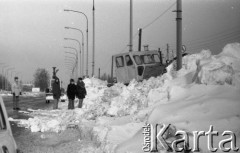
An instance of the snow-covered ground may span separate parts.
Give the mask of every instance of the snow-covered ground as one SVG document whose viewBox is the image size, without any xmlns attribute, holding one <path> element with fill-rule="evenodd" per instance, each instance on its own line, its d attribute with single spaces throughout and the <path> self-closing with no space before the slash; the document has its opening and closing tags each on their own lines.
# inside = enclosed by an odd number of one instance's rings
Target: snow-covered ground
<svg viewBox="0 0 240 153">
<path fill-rule="evenodd" d="M 27 97 L 40 97 L 38 96 L 43 95 L 46 93 L 40 92 L 22 92 L 22 95 L 20 96 Z M 9 91 L 0 91 L 0 96 L 5 97 L 13 96 L 12 95 L 10 91 Z"/>
<path fill-rule="evenodd" d="M 220 133 L 220 136 L 214 137 L 213 146 L 218 147 L 218 142 L 224 138 L 221 135 L 223 131 L 229 130 L 235 133 L 237 137 L 237 144 L 240 148 L 240 73 L 240 43 L 227 44 L 219 55 L 211 55 L 210 50 L 204 50 L 199 53 L 186 56 L 183 59 L 183 68 L 177 72 L 174 69 L 174 63 L 167 68 L 168 72 L 161 77 L 153 78 L 139 82 L 132 80 L 128 87 L 120 83 L 108 88 L 106 82 L 93 78 L 84 80 L 88 93 L 83 105 L 83 109 L 67 110 L 67 103 L 59 103 L 60 110 L 31 110 L 30 115 L 34 117 L 27 120 L 18 120 L 12 119 L 10 120 L 18 121 L 20 125 L 31 129 L 32 132 L 40 132 L 50 131 L 59 132 L 63 131 L 69 127 L 77 125 L 83 134 L 89 134 L 101 144 L 100 146 L 88 146 L 89 152 L 113 152 L 126 153 L 124 152 L 138 153 L 143 152 L 142 148 L 143 140 L 142 127 L 147 123 L 154 124 L 161 123 L 173 125 L 176 129 L 186 131 L 190 133 L 193 131 L 208 131 L 210 126 L 213 125 L 214 129 Z M 210 152 L 207 147 L 207 137 L 200 137 L 200 152 Z M 192 134 L 189 145 L 192 146 Z"/>
</svg>

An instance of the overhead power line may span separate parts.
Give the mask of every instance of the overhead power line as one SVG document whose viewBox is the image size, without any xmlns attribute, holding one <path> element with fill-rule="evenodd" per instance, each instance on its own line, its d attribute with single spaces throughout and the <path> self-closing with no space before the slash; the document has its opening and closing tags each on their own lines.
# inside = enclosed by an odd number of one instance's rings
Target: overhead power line
<svg viewBox="0 0 240 153">
<path fill-rule="evenodd" d="M 169 6 L 171 7 L 169 7 L 162 13 L 152 21 L 143 27 L 142 29 L 146 29 L 147 28 L 155 22 L 161 17 L 169 11 L 176 3 L 175 1 L 172 5 Z"/>
</svg>

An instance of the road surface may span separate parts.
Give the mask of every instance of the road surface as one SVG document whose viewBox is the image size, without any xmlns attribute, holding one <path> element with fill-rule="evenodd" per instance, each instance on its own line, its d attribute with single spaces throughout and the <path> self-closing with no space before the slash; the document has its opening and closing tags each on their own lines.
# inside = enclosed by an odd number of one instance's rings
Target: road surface
<svg viewBox="0 0 240 153">
<path fill-rule="evenodd" d="M 30 130 L 23 127 L 18 127 L 16 122 L 10 122 L 12 128 L 13 134 L 19 149 L 25 153 L 72 153 L 85 152 L 83 148 L 88 148 L 89 145 L 93 145 L 91 141 L 86 139 L 82 142 L 80 131 L 79 129 L 68 129 L 60 133 L 48 132 L 43 133 L 39 132 L 32 133 Z M 52 102 L 46 105 L 44 96 L 40 96 L 38 97 L 21 97 L 20 102 L 20 106 L 21 110 L 26 111 L 30 108 L 31 109 L 52 109 Z M 26 114 L 16 111 L 12 109 L 12 97 L 3 97 L 4 102 L 9 116 L 15 119 L 27 119 L 31 117 Z"/>
</svg>

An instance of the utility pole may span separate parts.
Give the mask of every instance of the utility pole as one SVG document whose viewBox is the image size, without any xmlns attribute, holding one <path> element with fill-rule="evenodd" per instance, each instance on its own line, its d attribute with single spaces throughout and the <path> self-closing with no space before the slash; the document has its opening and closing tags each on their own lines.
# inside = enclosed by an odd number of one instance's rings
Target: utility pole
<svg viewBox="0 0 240 153">
<path fill-rule="evenodd" d="M 98 75 L 99 77 L 98 78 L 100 79 L 100 69 L 99 67 L 99 71 Z"/>
<path fill-rule="evenodd" d="M 160 60 L 160 64 L 164 64 L 163 63 L 162 61 L 163 61 L 161 49 L 159 47 L 158 49 Z"/>
<path fill-rule="evenodd" d="M 132 0 L 130 0 L 130 33 L 129 48 L 129 52 L 132 52 L 133 48 L 133 19 L 132 4 Z"/>
<path fill-rule="evenodd" d="M 143 29 L 139 28 L 139 38 L 138 51 L 141 51 L 141 46 L 142 34 L 142 30 Z"/>
<path fill-rule="evenodd" d="M 176 28 L 177 34 L 176 33 L 177 40 L 176 40 L 177 56 L 177 70 L 180 70 L 182 67 L 182 0 L 177 0 L 177 11 L 176 9 L 177 14 L 176 18 L 176 22 L 177 30 Z"/>
<path fill-rule="evenodd" d="M 94 0 L 93 1 L 93 55 L 92 59 L 93 57 L 92 61 L 93 59 L 92 66 L 92 78 L 94 76 L 94 72 L 95 58 L 95 11 Z"/>
<path fill-rule="evenodd" d="M 167 60 L 169 63 L 169 44 L 167 44 Z"/>
</svg>

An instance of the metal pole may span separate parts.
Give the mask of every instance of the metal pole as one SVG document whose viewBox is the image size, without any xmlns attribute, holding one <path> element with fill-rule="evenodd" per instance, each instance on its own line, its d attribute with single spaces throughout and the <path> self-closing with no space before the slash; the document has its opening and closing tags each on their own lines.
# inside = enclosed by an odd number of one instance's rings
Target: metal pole
<svg viewBox="0 0 240 153">
<path fill-rule="evenodd" d="M 130 37 L 129 48 L 129 52 L 132 52 L 133 45 L 132 40 L 133 42 L 132 38 L 133 40 L 133 24 L 132 19 L 133 21 L 132 7 L 132 0 L 130 0 Z"/>
<path fill-rule="evenodd" d="M 167 44 L 167 60 L 169 63 L 169 44 Z"/>
<path fill-rule="evenodd" d="M 88 78 L 88 56 L 89 58 L 88 53 L 89 53 L 88 46 L 89 46 L 88 43 L 88 21 L 87 24 L 87 52 L 86 57 L 87 55 L 86 60 L 86 75 Z"/>
<path fill-rule="evenodd" d="M 4 66 L 2 69 L 2 90 L 4 90 L 4 83 L 5 85 L 4 78 Z"/>
<path fill-rule="evenodd" d="M 77 42 L 79 46 L 79 56 L 76 49 L 72 47 L 64 47 L 67 48 L 74 49 L 76 52 L 77 56 L 78 56 L 80 57 L 79 60 L 78 64 L 79 62 L 77 70 L 79 67 L 80 71 L 80 75 L 81 75 L 81 65 L 80 67 L 81 63 L 81 43 L 76 39 L 70 38 L 64 38 L 64 40 L 73 40 Z M 77 75 L 79 75 L 78 73 L 77 71 Z"/>
<path fill-rule="evenodd" d="M 114 57 L 112 55 L 112 59 L 111 72 L 111 79 L 113 82 L 113 67 L 114 61 Z"/>
<path fill-rule="evenodd" d="M 76 30 L 80 32 L 82 36 L 82 54 L 79 55 L 82 55 L 82 59 L 80 59 L 81 63 L 80 64 L 82 72 L 81 73 L 84 77 L 84 35 L 82 30 L 77 28 L 69 27 L 65 27 L 65 29 L 69 29 Z"/>
<path fill-rule="evenodd" d="M 84 40 L 82 43 L 82 74 L 84 77 Z"/>
<path fill-rule="evenodd" d="M 92 61 L 93 59 L 92 64 L 92 78 L 94 76 L 94 72 L 95 60 L 95 11 L 94 0 L 93 1 L 93 55 L 92 59 L 93 57 Z"/>
<path fill-rule="evenodd" d="M 86 57 L 87 55 L 86 60 L 87 58 L 86 63 L 86 74 L 88 77 L 88 55 L 89 51 L 88 48 L 88 18 L 86 14 L 82 12 L 73 10 L 64 9 L 64 11 L 68 11 L 82 14 L 85 16 L 87 23 L 87 27 L 86 31 L 87 35 L 87 53 Z"/>
<path fill-rule="evenodd" d="M 162 61 L 163 61 L 162 57 L 162 53 L 160 48 L 158 49 L 160 60 L 160 64 L 164 64 L 163 63 Z"/>
<path fill-rule="evenodd" d="M 177 54 L 177 70 L 180 70 L 182 67 L 182 0 L 177 0 L 177 16 L 176 20 L 177 32 L 176 36 L 177 38 L 176 42 Z"/>
<path fill-rule="evenodd" d="M 70 47 L 63 47 L 66 48 L 75 50 L 76 54 L 74 54 L 76 57 L 76 65 L 77 63 L 76 67 L 77 65 L 76 70 L 76 75 L 78 75 L 78 62 L 79 64 L 78 60 L 78 56 L 79 56 L 76 48 Z M 69 53 L 72 54 L 70 52 L 66 52 L 64 53 Z"/>
<path fill-rule="evenodd" d="M 3 91 L 3 66 L 2 68 L 1 81 L 1 88 Z M 0 63 L 0 65 L 3 65 L 5 63 Z"/>
<path fill-rule="evenodd" d="M 82 73 L 81 61 L 82 63 L 81 58 L 81 44 L 79 44 L 79 66 L 80 72 L 79 71 L 80 74 L 80 78 L 83 74 Z"/>
<path fill-rule="evenodd" d="M 6 76 L 4 72 L 4 69 L 10 66 L 6 65 L 2 67 L 2 72 L 3 76 L 2 79 L 3 87 L 3 91 L 6 87 Z"/>
<path fill-rule="evenodd" d="M 139 42 L 138 51 L 141 51 L 141 46 L 142 34 L 142 30 L 143 29 L 139 28 Z"/>
<path fill-rule="evenodd" d="M 99 76 L 98 78 L 100 79 L 100 68 L 99 67 L 99 72 L 98 76 Z"/>
</svg>

